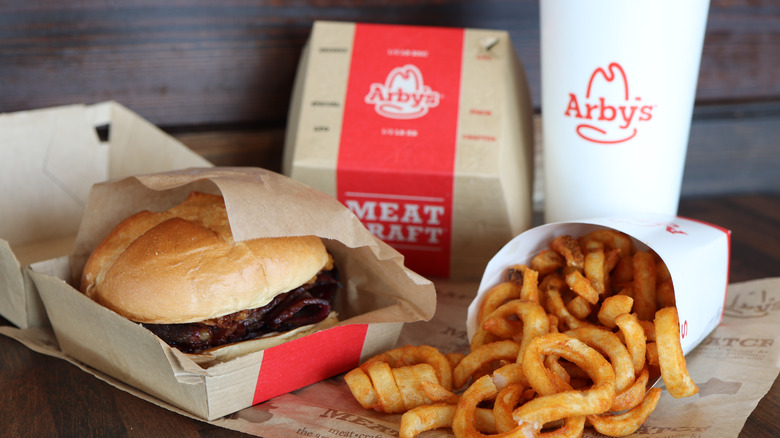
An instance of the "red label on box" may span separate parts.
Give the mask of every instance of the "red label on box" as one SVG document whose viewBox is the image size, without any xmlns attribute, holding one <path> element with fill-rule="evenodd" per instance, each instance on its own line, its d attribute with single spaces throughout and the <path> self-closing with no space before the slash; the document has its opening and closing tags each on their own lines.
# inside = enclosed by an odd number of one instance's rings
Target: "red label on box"
<svg viewBox="0 0 780 438">
<path fill-rule="evenodd" d="M 420 273 L 444 277 L 449 276 L 452 218 L 453 185 L 464 29 L 357 24 L 348 83 L 337 168 L 337 198 L 355 213 L 372 233 L 404 254 L 406 266 Z"/>
<path fill-rule="evenodd" d="M 306 336 L 265 350 L 256 386 L 253 402 L 255 404 L 317 382 L 358 366 L 368 327 L 368 324 L 353 324 L 333 328 Z"/>
</svg>

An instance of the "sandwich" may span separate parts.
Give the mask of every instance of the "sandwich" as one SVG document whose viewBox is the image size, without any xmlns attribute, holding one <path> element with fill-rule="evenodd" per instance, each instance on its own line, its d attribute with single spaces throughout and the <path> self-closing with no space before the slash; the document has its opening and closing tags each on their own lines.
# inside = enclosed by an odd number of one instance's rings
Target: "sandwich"
<svg viewBox="0 0 780 438">
<path fill-rule="evenodd" d="M 81 274 L 80 290 L 90 298 L 120 315 L 145 327 L 170 345 L 186 353 L 202 353 L 251 340 L 287 332 L 333 320 L 332 306 L 340 285 L 333 259 L 320 238 L 315 236 L 297 236 L 234 241 L 223 198 L 217 195 L 193 192 L 180 204 L 164 212 L 143 211 L 130 216 L 115 227 L 90 255 Z"/>
</svg>

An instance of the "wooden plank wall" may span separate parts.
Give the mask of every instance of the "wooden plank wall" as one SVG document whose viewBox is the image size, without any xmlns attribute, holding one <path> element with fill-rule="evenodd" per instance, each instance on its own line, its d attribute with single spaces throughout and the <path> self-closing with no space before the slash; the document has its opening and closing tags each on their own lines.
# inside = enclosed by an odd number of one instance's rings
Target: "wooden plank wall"
<svg viewBox="0 0 780 438">
<path fill-rule="evenodd" d="M 213 0 L 129 0 L 121 1 L 92 0 L 6 0 L 0 3 L 0 113 L 66 104 L 98 102 L 111 99 L 119 101 L 176 136 L 216 164 L 279 168 L 290 94 L 301 49 L 315 20 L 353 21 L 500 29 L 507 30 L 527 71 L 535 108 L 540 112 L 539 0 L 448 1 L 378 0 L 305 1 Z M 712 0 L 703 53 L 683 189 L 683 196 L 780 190 L 780 3 L 775 0 Z"/>
</svg>

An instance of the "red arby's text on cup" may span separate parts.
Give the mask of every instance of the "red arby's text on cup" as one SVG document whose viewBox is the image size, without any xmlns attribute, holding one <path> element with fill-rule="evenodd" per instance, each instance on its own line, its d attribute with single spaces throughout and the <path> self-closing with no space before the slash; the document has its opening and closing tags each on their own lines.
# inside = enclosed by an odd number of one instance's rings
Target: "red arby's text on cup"
<svg viewBox="0 0 780 438">
<path fill-rule="evenodd" d="M 576 130 L 578 135 L 585 140 L 597 143 L 621 143 L 629 140 L 638 134 L 637 123 L 650 121 L 654 117 L 652 113 L 656 105 L 641 104 L 642 98 L 638 96 L 631 98 L 628 79 L 624 70 L 620 63 L 612 62 L 605 68 L 597 67 L 590 76 L 584 97 L 580 97 L 574 92 L 568 93 L 568 101 L 564 115 L 585 121 L 577 125 Z M 606 91 L 612 91 L 608 98 Z"/>
</svg>

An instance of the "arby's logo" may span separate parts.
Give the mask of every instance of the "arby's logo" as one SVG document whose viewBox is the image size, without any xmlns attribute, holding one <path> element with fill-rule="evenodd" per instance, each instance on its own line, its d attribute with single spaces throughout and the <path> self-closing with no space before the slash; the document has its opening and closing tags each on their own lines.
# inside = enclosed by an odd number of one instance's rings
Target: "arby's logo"
<svg viewBox="0 0 780 438">
<path fill-rule="evenodd" d="M 412 64 L 408 64 L 403 66 L 394 68 L 388 75 L 384 83 L 372 83 L 364 101 L 368 104 L 374 105 L 375 111 L 381 116 L 394 119 L 412 119 L 419 118 L 428 113 L 429 109 L 439 105 L 440 93 L 432 90 L 430 86 L 424 84 L 422 74 L 418 67 Z"/>
<path fill-rule="evenodd" d="M 584 95 L 571 92 L 565 112 L 565 116 L 574 118 L 581 122 L 576 126 L 576 134 L 585 140 L 596 143 L 605 144 L 615 144 L 625 142 L 633 138 L 638 134 L 639 124 L 651 121 L 653 116 L 653 111 L 656 105 L 643 103 L 641 96 L 631 94 L 628 78 L 622 66 L 616 62 L 612 62 L 605 68 L 599 67 L 594 70 L 589 79 Z"/>
</svg>

